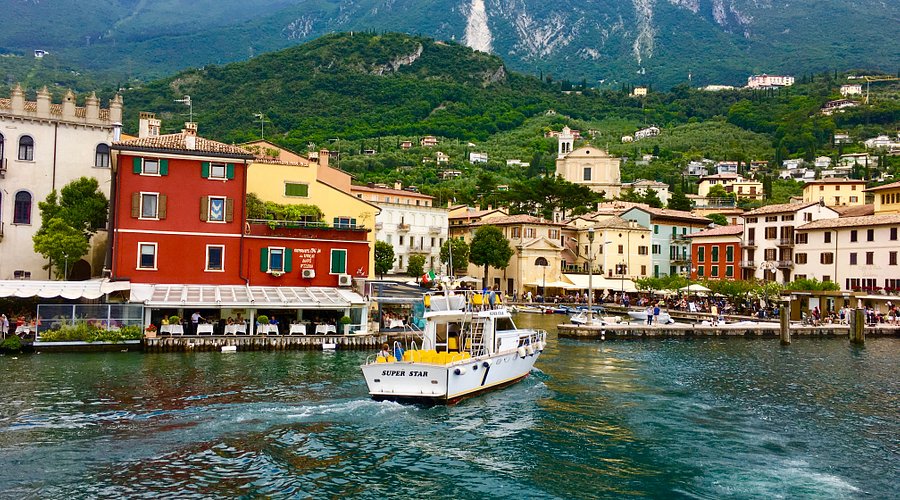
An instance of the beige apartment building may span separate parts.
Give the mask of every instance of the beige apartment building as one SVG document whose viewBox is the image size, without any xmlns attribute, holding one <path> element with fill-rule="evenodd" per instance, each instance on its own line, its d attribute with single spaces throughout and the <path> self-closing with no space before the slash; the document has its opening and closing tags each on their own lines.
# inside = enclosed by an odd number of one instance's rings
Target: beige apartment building
<svg viewBox="0 0 900 500">
<path fill-rule="evenodd" d="M 846 178 L 827 178 L 823 179 L 815 180 L 806 183 L 803 190 L 803 202 L 822 202 L 828 206 L 852 206 L 865 204 L 865 181 Z"/>
</svg>

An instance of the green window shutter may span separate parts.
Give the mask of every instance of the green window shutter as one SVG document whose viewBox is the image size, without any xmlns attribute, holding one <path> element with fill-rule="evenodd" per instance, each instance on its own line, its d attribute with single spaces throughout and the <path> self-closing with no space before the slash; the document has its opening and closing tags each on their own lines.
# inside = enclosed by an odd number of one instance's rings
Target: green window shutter
<svg viewBox="0 0 900 500">
<path fill-rule="evenodd" d="M 284 248 L 284 263 L 283 268 L 284 272 L 292 272 L 292 249 L 288 248 Z"/>
<path fill-rule="evenodd" d="M 346 250 L 341 250 L 333 249 L 331 252 L 331 273 L 339 274 L 346 272 Z"/>
<path fill-rule="evenodd" d="M 142 168 L 143 162 L 142 158 L 137 157 L 133 157 L 133 173 L 138 174 L 142 173 Z"/>
<path fill-rule="evenodd" d="M 160 159 L 159 162 L 159 169 L 160 175 L 164 175 L 162 176 L 168 175 L 168 160 L 166 159 Z"/>
<path fill-rule="evenodd" d="M 226 167 L 226 178 L 229 179 L 234 179 L 235 173 L 235 164 L 231 163 L 228 163 Z"/>
<path fill-rule="evenodd" d="M 204 178 L 209 178 L 210 166 L 210 162 L 202 162 L 201 176 Z"/>
<path fill-rule="evenodd" d="M 269 270 L 268 263 L 269 265 L 268 258 L 268 248 L 260 248 L 260 269 L 262 272 L 266 272 Z"/>
</svg>

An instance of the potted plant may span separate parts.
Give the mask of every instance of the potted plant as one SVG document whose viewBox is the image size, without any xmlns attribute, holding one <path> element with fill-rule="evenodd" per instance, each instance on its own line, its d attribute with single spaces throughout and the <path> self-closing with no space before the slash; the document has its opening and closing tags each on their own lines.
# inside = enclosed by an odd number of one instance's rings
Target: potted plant
<svg viewBox="0 0 900 500">
<path fill-rule="evenodd" d="M 180 320 L 179 316 L 175 315 L 173 315 L 169 317 L 169 324 L 172 325 L 178 325 L 180 324 Z"/>
<path fill-rule="evenodd" d="M 351 317 L 344 315 L 339 321 L 342 326 L 343 324 L 343 331 L 344 335 L 349 334 L 350 325 L 352 321 Z"/>
<path fill-rule="evenodd" d="M 145 337 L 148 338 L 156 338 L 157 328 L 154 324 L 150 323 L 145 329 Z"/>
<path fill-rule="evenodd" d="M 260 334 L 268 333 L 268 329 L 269 319 L 267 315 L 259 315 L 256 317 L 257 329 L 257 333 Z"/>
</svg>

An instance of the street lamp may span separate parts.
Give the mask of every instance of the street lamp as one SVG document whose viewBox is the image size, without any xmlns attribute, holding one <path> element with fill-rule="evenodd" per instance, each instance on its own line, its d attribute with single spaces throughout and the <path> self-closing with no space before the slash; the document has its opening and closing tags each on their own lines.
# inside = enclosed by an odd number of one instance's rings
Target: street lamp
<svg viewBox="0 0 900 500">
<path fill-rule="evenodd" d="M 538 257 L 535 261 L 535 266 L 541 266 L 543 270 L 543 279 L 542 283 L 543 283 L 541 296 L 542 298 L 542 302 L 546 300 L 545 296 L 546 288 L 546 269 L 549 264 L 546 258 L 542 257 Z"/>
<path fill-rule="evenodd" d="M 588 248 L 588 274 L 589 278 L 588 285 L 588 291 L 587 306 L 588 310 L 587 317 L 587 325 L 592 325 L 592 318 L 593 314 L 592 307 L 592 298 L 593 294 L 592 279 L 593 271 L 592 273 L 593 263 L 593 243 L 595 235 L 595 231 L 594 227 L 589 227 L 587 233 L 589 243 Z"/>
</svg>

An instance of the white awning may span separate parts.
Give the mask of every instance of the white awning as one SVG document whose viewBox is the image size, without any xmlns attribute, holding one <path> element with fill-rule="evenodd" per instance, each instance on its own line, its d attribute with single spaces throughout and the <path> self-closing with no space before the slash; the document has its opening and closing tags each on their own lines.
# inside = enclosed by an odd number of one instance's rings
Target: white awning
<svg viewBox="0 0 900 500">
<path fill-rule="evenodd" d="M 224 307 L 280 309 L 341 309 L 356 306 L 366 306 L 366 300 L 358 294 L 347 289 L 327 287 L 278 287 L 231 285 L 212 285 L 132 284 L 131 302 L 143 303 L 147 306 L 172 308 L 179 307 L 215 308 Z"/>
<path fill-rule="evenodd" d="M 538 287 L 549 288 L 572 289 L 577 289 L 578 287 L 567 282 L 561 281 L 547 281 L 538 280 L 524 284 L 527 287 Z"/>
<path fill-rule="evenodd" d="M 98 299 L 109 293 L 131 289 L 131 284 L 127 281 L 111 281 L 107 279 L 98 279 L 83 281 L 52 281 L 30 280 L 0 280 L 0 297 L 11 297 L 28 298 L 32 297 L 49 298 L 61 297 L 67 299 L 73 300 L 82 298 L 87 299 Z"/>
<path fill-rule="evenodd" d="M 598 290 L 605 290 L 622 291 L 624 286 L 624 291 L 632 293 L 637 292 L 634 282 L 628 279 L 609 278 L 599 274 L 591 276 L 591 284 L 593 289 Z M 587 290 L 589 278 L 588 274 L 563 274 L 564 278 L 572 282 L 574 288 Z"/>
</svg>

